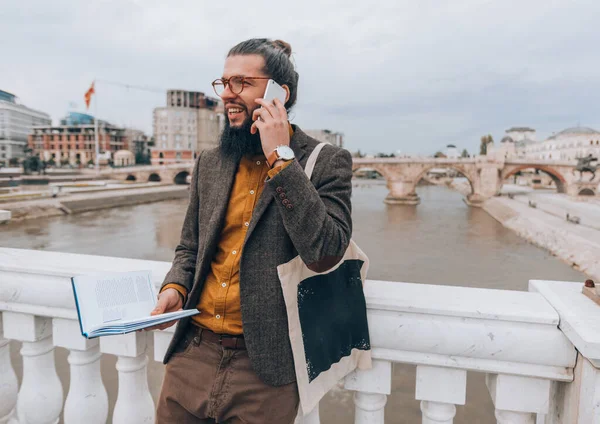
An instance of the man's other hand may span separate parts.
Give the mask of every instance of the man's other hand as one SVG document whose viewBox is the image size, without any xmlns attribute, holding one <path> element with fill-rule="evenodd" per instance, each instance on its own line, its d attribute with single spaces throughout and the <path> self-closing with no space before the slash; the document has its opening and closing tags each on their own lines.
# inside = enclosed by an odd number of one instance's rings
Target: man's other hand
<svg viewBox="0 0 600 424">
<path fill-rule="evenodd" d="M 151 313 L 152 316 L 181 310 L 183 305 L 181 296 L 177 289 L 169 288 L 158 294 L 158 301 L 155 308 Z M 146 328 L 147 331 L 158 330 L 163 330 L 170 327 L 176 323 L 176 320 L 151 327 Z"/>
</svg>

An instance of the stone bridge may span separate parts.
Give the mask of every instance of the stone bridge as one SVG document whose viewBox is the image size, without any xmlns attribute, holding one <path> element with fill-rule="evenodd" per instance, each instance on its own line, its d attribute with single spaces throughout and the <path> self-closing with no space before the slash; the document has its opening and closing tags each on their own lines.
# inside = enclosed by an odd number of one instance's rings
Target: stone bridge
<svg viewBox="0 0 600 424">
<path fill-rule="evenodd" d="M 165 165 L 151 165 L 109 168 L 100 170 L 100 176 L 116 180 L 126 181 L 149 182 L 164 182 L 176 184 L 186 184 L 188 176 L 192 173 L 194 162 L 190 161 L 173 164 Z M 96 173 L 92 170 L 86 170 L 87 173 Z"/>
<path fill-rule="evenodd" d="M 453 169 L 466 178 L 470 184 L 470 192 L 466 197 L 467 204 L 477 206 L 487 199 L 498 194 L 506 180 L 520 171 L 527 169 L 535 169 L 547 174 L 554 180 L 558 192 L 574 196 L 585 194 L 597 195 L 600 176 L 590 183 L 590 175 L 581 176 L 575 171 L 576 163 L 567 161 L 535 161 L 520 159 L 503 160 L 488 156 L 478 156 L 474 158 L 449 159 L 445 158 L 377 158 L 373 159 L 357 158 L 353 159 L 353 171 L 363 168 L 374 169 L 385 178 L 390 192 L 385 199 L 385 203 L 417 205 L 420 199 L 416 193 L 417 184 L 434 168 Z M 160 181 L 178 184 L 186 184 L 188 176 L 192 173 L 194 163 L 190 161 L 174 164 L 126 167 L 101 170 L 101 175 L 114 179 L 140 182 L 153 181 Z"/>
<path fill-rule="evenodd" d="M 499 193 L 505 180 L 523 169 L 536 169 L 549 175 L 554 180 L 558 193 L 565 193 L 571 196 L 578 196 L 583 194 L 594 195 L 598 194 L 599 177 L 591 183 L 589 174 L 582 177 L 575 171 L 576 163 L 564 161 L 535 161 L 519 159 L 510 159 L 506 160 L 485 156 L 478 156 L 474 158 L 449 159 L 445 158 L 379 158 L 373 159 L 357 158 L 353 159 L 353 171 L 364 168 L 374 169 L 386 179 L 389 193 L 384 202 L 392 204 L 404 204 L 415 205 L 419 203 L 419 198 L 416 192 L 417 185 L 432 169 L 437 168 L 453 169 L 466 178 L 470 184 L 470 192 L 466 198 L 466 203 L 473 206 L 478 206 L 487 199 Z"/>
</svg>

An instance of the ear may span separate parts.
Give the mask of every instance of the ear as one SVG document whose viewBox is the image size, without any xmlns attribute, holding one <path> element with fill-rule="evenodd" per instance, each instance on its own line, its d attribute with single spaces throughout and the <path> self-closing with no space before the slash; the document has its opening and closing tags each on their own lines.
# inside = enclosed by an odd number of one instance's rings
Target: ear
<svg viewBox="0 0 600 424">
<path fill-rule="evenodd" d="M 284 104 L 285 105 L 288 101 L 290 97 L 290 90 L 288 86 L 284 84 L 282 87 L 286 92 L 286 96 Z"/>
</svg>

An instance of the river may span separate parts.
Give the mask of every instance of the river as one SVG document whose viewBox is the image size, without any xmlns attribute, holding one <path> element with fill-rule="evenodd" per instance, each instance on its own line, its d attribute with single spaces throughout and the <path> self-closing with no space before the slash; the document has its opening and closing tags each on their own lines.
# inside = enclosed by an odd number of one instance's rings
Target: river
<svg viewBox="0 0 600 424">
<path fill-rule="evenodd" d="M 435 284 L 517 290 L 527 290 L 528 279 L 550 279 L 568 281 L 584 281 L 586 277 L 549 253 L 526 242 L 496 221 L 481 209 L 467 207 L 459 193 L 438 186 L 423 186 L 417 190 L 422 203 L 416 207 L 387 205 L 382 202 L 388 191 L 380 182 L 358 182 L 353 191 L 354 239 L 370 258 L 369 279 L 375 279 Z M 0 227 L 0 246 L 168 261 L 172 261 L 187 203 L 183 199 L 136 206 L 104 210 L 61 217 L 11 223 Z M 415 366 L 397 364 L 393 371 L 392 393 L 389 397 L 386 409 L 386 423 L 421 423 L 419 404 L 414 398 Z M 483 424 L 494 423 L 493 409 L 482 374 L 468 373 L 466 406 L 458 406 L 455 423 Z M 321 415 L 323 424 L 351 423 L 354 414 L 350 392 L 334 391 L 322 402 Z M 113 406 L 117 395 L 116 385 L 115 358 L 105 355 L 102 362 L 103 378 L 109 392 L 109 401 Z M 151 391 L 154 397 L 159 393 L 162 376 L 162 365 L 151 361 L 149 372 Z M 65 350 L 57 349 L 57 367 L 67 393 L 68 367 Z M 21 361 L 14 342 L 12 348 L 13 364 L 21 378 Z"/>
</svg>

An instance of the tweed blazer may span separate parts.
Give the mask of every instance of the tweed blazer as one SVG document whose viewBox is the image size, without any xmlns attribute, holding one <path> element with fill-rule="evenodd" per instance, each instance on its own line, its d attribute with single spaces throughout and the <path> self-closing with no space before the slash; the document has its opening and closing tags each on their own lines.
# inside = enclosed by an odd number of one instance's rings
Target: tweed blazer
<svg viewBox="0 0 600 424">
<path fill-rule="evenodd" d="M 286 309 L 276 266 L 287 262 L 299 255 L 308 267 L 320 273 L 334 266 L 344 254 L 352 236 L 351 199 L 352 158 L 348 151 L 328 144 L 321 152 L 310 181 L 303 169 L 310 154 L 318 142 L 293 125 L 294 131 L 290 144 L 297 159 L 271 179 L 267 179 L 263 192 L 257 202 L 245 237 L 240 260 L 240 296 L 243 330 L 248 354 L 253 368 L 261 380 L 272 386 L 280 386 L 295 381 L 294 363 L 289 339 Z M 202 152 L 197 159 L 191 179 L 189 203 L 172 266 L 162 284 L 175 283 L 183 285 L 188 293 L 183 309 L 192 309 L 197 306 L 220 236 L 238 163 L 230 157 L 224 157 L 218 148 Z M 179 320 L 173 339 L 165 355 L 164 363 L 168 362 L 176 345 L 191 323 L 189 318 Z"/>
</svg>

